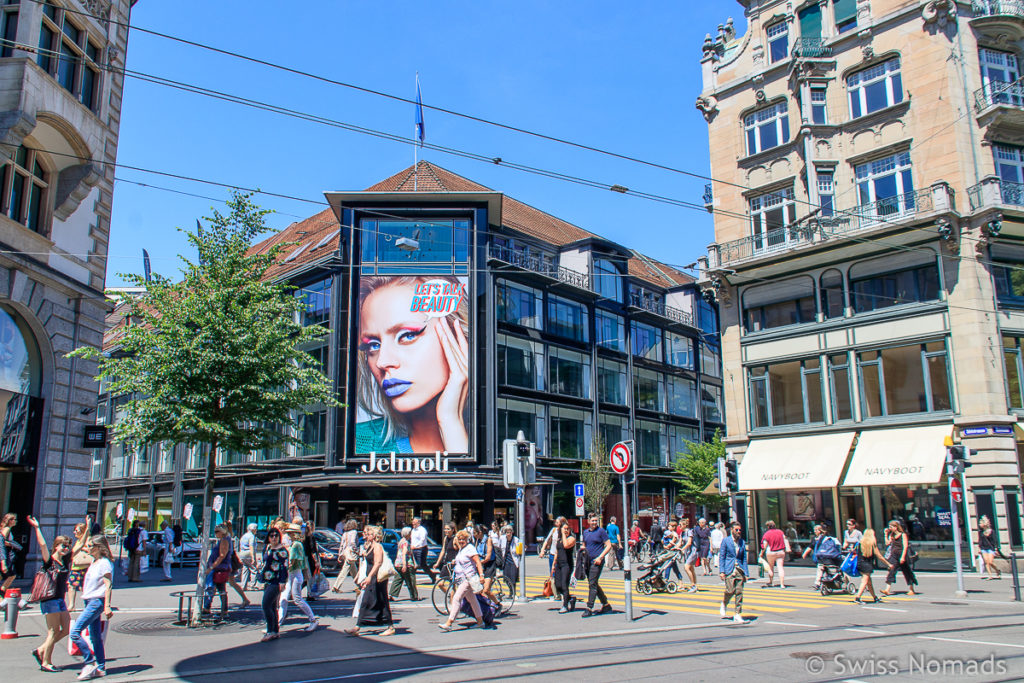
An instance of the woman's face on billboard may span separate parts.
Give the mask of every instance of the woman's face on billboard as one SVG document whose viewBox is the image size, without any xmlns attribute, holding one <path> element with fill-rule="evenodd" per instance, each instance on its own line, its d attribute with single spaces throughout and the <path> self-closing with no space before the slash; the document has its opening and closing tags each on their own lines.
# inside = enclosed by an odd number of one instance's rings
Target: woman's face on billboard
<svg viewBox="0 0 1024 683">
<path fill-rule="evenodd" d="M 449 324 L 447 318 L 428 318 L 423 314 L 410 312 L 415 284 L 395 284 L 378 288 L 365 299 L 360 312 L 359 347 L 365 352 L 370 371 L 395 410 L 402 413 L 413 412 L 423 407 L 442 392 L 449 378 L 449 367 L 434 327 L 439 324 Z"/>
</svg>

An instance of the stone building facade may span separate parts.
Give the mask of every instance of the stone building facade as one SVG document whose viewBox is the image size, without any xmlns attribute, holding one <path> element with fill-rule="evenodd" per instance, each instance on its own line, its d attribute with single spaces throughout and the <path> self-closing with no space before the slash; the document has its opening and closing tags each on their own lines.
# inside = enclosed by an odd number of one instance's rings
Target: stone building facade
<svg viewBox="0 0 1024 683">
<path fill-rule="evenodd" d="M 758 525 L 771 518 L 805 537 L 811 520 L 823 518 L 841 531 L 847 517 L 881 532 L 890 517 L 902 518 L 934 567 L 950 567 L 950 502 L 943 465 L 947 436 L 977 451 L 967 472 L 965 502 L 952 504 L 967 515 L 973 550 L 980 515 L 993 519 L 1002 547 L 1021 548 L 1021 350 L 1024 325 L 1024 95 L 1019 69 L 1024 43 L 1023 4 L 998 0 L 740 0 L 748 28 L 741 37 L 730 19 L 704 40 L 702 60 L 703 89 L 696 103 L 709 125 L 716 236 L 703 267 L 702 282 L 720 301 L 729 445 L 741 460 L 739 485 L 748 491 L 750 523 Z"/>
<path fill-rule="evenodd" d="M 83 429 L 94 423 L 97 391 L 95 363 L 65 357 L 76 346 L 102 344 L 105 312 L 104 286 L 123 84 L 129 17 L 134 0 L 93 0 L 44 2 L 8 0 L 0 6 L 0 179 L 0 404 L 4 408 L 3 432 L 0 438 L 0 509 L 20 515 L 14 537 L 29 540 L 25 515 L 36 515 L 49 538 L 85 516 L 92 451 L 83 448 Z"/>
</svg>

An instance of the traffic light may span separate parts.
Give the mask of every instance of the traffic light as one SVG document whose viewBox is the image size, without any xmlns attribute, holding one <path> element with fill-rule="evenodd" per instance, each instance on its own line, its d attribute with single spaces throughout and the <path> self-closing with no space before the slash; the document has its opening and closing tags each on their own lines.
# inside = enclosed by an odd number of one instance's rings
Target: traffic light
<svg viewBox="0 0 1024 683">
<path fill-rule="evenodd" d="M 739 491 L 738 468 L 738 462 L 734 459 L 725 459 L 726 483 L 726 490 L 731 493 L 736 493 Z"/>
</svg>

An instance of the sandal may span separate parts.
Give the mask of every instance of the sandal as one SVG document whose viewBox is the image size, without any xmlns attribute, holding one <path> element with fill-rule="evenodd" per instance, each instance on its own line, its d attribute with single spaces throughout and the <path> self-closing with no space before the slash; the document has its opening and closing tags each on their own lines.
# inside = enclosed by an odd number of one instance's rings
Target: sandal
<svg viewBox="0 0 1024 683">
<path fill-rule="evenodd" d="M 386 637 L 390 636 L 395 635 L 396 629 L 392 626 L 387 629 L 379 634 L 382 637 Z"/>
<path fill-rule="evenodd" d="M 45 672 L 52 673 L 58 673 L 63 670 L 53 665 L 48 665 L 42 664 L 40 666 L 40 670 Z"/>
<path fill-rule="evenodd" d="M 41 657 L 37 649 L 33 649 L 31 652 L 32 655 L 41 669 L 44 664 Z"/>
<path fill-rule="evenodd" d="M 351 628 L 342 630 L 345 634 L 351 637 L 356 637 L 360 635 L 360 631 L 358 627 Z"/>
</svg>

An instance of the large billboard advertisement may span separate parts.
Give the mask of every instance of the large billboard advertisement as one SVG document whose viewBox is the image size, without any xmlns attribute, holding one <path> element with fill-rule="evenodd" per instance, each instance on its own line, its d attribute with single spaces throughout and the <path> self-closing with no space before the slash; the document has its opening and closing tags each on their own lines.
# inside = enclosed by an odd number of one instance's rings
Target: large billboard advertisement
<svg viewBox="0 0 1024 683">
<path fill-rule="evenodd" d="M 431 455 L 436 454 L 466 455 L 469 451 L 468 406 L 469 372 L 469 302 L 466 277 L 430 275 L 410 276 L 361 276 L 358 302 L 355 453 L 359 455 L 396 453 Z"/>
</svg>

